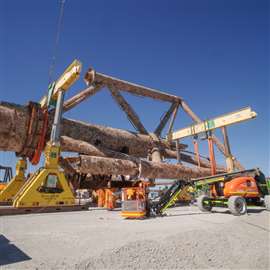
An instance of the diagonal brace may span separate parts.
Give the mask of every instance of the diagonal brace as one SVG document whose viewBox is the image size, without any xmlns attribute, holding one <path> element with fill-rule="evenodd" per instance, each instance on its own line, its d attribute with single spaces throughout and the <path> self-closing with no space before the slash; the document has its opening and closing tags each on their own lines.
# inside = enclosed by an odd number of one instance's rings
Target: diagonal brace
<svg viewBox="0 0 270 270">
<path fill-rule="evenodd" d="M 173 102 L 169 109 L 163 116 L 159 124 L 155 130 L 154 133 L 158 136 L 160 136 L 162 131 L 166 125 L 175 109 L 178 107 L 178 103 L 175 102 L 174 104 Z"/>
<path fill-rule="evenodd" d="M 148 134 L 147 130 L 145 128 L 141 122 L 138 116 L 131 106 L 124 98 L 119 91 L 119 90 L 114 87 L 113 85 L 108 86 L 112 96 L 117 103 L 120 107 L 126 114 L 128 118 L 131 122 L 136 128 L 140 133 L 144 134 Z"/>
<path fill-rule="evenodd" d="M 102 84 L 97 84 L 95 85 L 91 85 L 66 101 L 64 102 L 63 106 L 63 110 L 64 112 L 68 111 L 82 102 L 91 96 L 95 95 L 103 86 Z"/>
</svg>

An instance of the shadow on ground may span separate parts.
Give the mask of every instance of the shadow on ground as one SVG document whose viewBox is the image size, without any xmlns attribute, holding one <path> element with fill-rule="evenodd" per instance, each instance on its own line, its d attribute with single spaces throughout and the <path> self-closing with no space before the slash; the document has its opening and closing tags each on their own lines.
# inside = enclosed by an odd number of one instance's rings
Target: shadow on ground
<svg viewBox="0 0 270 270">
<path fill-rule="evenodd" d="M 211 214 L 211 212 L 203 213 L 205 212 L 200 213 L 200 212 L 193 213 L 195 212 L 189 212 L 191 213 L 186 213 L 174 214 L 168 213 L 170 214 L 165 214 L 162 216 L 160 217 L 172 217 L 181 216 L 185 216 L 200 215 L 204 215 Z"/>
<path fill-rule="evenodd" d="M 247 211 L 247 215 L 253 214 L 260 213 L 267 210 L 263 209 L 260 209 L 248 208 Z M 212 213 L 227 214 L 231 214 L 230 210 L 226 209 L 228 210 L 222 212 L 213 210 L 211 211 Z"/>
<path fill-rule="evenodd" d="M 247 212 L 248 214 L 251 213 L 260 213 L 266 211 L 267 211 L 267 210 L 263 208 L 263 209 L 248 208 Z"/>
<path fill-rule="evenodd" d="M 30 257 L 17 247 L 8 240 L 4 235 L 0 235 L 0 266 L 19 262 L 29 260 L 33 259 Z"/>
<path fill-rule="evenodd" d="M 231 215 L 231 213 L 229 209 L 224 208 L 222 209 L 226 211 L 222 211 L 212 210 L 209 212 L 188 212 L 173 214 L 163 215 L 166 217 L 183 216 L 196 215 L 213 214 L 227 214 Z M 264 211 L 267 211 L 263 208 L 248 208 L 247 213 L 247 215 L 250 215 L 260 213 Z"/>
</svg>

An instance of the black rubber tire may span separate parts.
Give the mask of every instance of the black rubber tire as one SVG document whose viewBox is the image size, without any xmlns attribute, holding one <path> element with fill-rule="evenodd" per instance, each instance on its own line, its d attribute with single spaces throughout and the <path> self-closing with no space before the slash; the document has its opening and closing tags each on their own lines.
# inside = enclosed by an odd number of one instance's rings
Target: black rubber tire
<svg viewBox="0 0 270 270">
<path fill-rule="evenodd" d="M 210 212 L 212 208 L 212 205 L 210 200 L 208 196 L 204 195 L 202 195 L 198 197 L 197 200 L 197 205 L 199 209 L 203 212 Z M 208 204 L 205 204 L 206 201 L 208 201 Z"/>
<path fill-rule="evenodd" d="M 265 195 L 264 198 L 264 204 L 266 208 L 267 211 L 270 211 L 270 195 Z"/>
<path fill-rule="evenodd" d="M 228 207 L 231 213 L 234 215 L 238 216 L 243 215 L 247 213 L 247 206 L 246 201 L 243 197 L 239 196 L 231 196 L 228 201 Z"/>
</svg>

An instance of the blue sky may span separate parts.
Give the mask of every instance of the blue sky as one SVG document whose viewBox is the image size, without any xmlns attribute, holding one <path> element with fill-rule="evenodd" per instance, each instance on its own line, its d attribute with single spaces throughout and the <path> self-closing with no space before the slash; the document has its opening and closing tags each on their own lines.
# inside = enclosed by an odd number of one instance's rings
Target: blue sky
<svg viewBox="0 0 270 270">
<path fill-rule="evenodd" d="M 66 0 L 63 24 L 57 56 L 55 79 L 75 57 L 83 62 L 83 75 L 90 65 L 98 71 L 127 80 L 169 92 L 184 98 L 201 118 L 206 119 L 250 105 L 258 114 L 257 119 L 228 128 L 233 154 L 248 168 L 259 167 L 269 175 L 269 16 L 269 1 L 241 0 L 218 0 L 124 1 L 106 1 Z M 0 0 L 0 91 L 2 100 L 23 104 L 30 100 L 39 100 L 46 90 L 48 83 L 48 72 L 52 56 L 60 1 L 12 0 Z M 114 103 L 107 91 L 103 90 L 85 103 L 69 112 L 66 116 L 90 122 L 133 130 L 125 116 Z M 137 112 L 148 129 L 153 130 L 169 104 L 125 95 Z M 14 154 L 0 153 L 0 163 L 15 165 Z M 181 111 L 177 117 L 176 127 L 183 127 L 192 123 Z M 81 78 L 68 93 L 67 98 L 86 86 Z M 201 142 L 201 150 L 206 150 L 206 142 Z M 222 161 L 221 156 L 217 154 L 217 160 Z"/>
</svg>

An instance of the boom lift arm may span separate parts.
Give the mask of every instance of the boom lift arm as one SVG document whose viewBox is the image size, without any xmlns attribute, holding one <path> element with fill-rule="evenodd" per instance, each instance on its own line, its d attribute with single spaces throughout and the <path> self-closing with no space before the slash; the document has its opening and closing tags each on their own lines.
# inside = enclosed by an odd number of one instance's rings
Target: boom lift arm
<svg viewBox="0 0 270 270">
<path fill-rule="evenodd" d="M 179 195 L 183 192 L 187 192 L 187 187 L 188 189 L 190 185 L 186 185 L 188 184 L 186 182 L 182 180 L 177 180 L 179 181 L 175 181 L 173 185 L 161 196 L 158 202 L 152 202 L 150 206 L 150 215 L 152 216 L 163 215 L 166 210 L 171 206 L 175 204 L 175 203 L 178 199 Z"/>
</svg>

